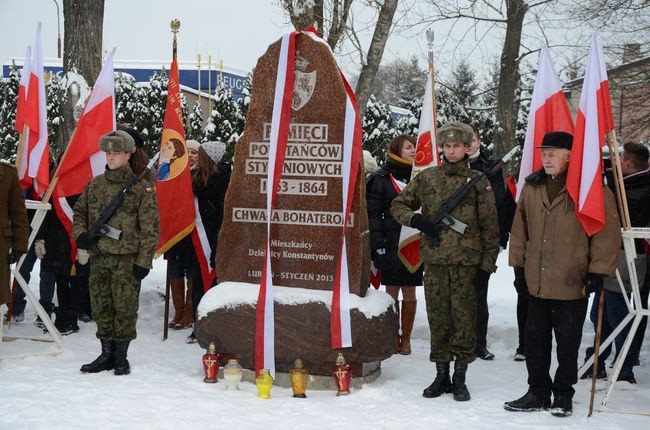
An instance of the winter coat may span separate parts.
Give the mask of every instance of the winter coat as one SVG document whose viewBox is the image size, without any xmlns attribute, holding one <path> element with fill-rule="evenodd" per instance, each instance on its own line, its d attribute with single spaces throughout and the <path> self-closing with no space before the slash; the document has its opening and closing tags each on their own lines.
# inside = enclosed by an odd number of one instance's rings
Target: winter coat
<svg viewBox="0 0 650 430">
<path fill-rule="evenodd" d="M 390 212 L 391 201 L 399 194 L 391 180 L 390 174 L 396 180 L 406 183 L 410 180 L 412 164 L 406 164 L 388 157 L 386 167 L 379 170 L 370 176 L 366 185 L 366 193 L 371 245 L 371 256 L 375 265 L 381 272 L 382 284 L 394 286 L 411 286 L 422 284 L 422 267 L 412 275 L 398 258 L 398 248 L 401 225 L 395 221 Z M 381 250 L 385 250 L 385 255 L 377 252 Z"/>
<path fill-rule="evenodd" d="M 592 273 L 605 277 L 613 275 L 617 265 L 621 242 L 620 226 L 613 194 L 605 186 L 605 227 L 590 238 L 585 232 L 576 215 L 573 201 L 568 194 L 564 185 L 554 200 L 550 203 L 546 189 L 547 174 L 542 169 L 528 176 L 522 190 L 510 236 L 509 261 L 511 267 L 525 267 L 525 276 L 529 292 L 533 296 L 545 299 L 568 300 L 585 298 L 583 287 L 587 273 Z"/>
<path fill-rule="evenodd" d="M 223 218 L 225 195 L 230 181 L 231 169 L 230 165 L 224 163 L 219 165 L 219 173 L 211 177 L 209 182 L 206 186 L 200 187 L 193 186 L 194 194 L 198 201 L 199 210 L 201 217 L 210 246 L 211 251 L 210 262 L 214 265 L 215 261 L 219 230 L 221 226 Z"/>
<path fill-rule="evenodd" d="M 55 210 L 49 210 L 36 236 L 35 240 L 43 240 L 45 244 L 46 253 L 44 257 L 41 261 L 41 270 L 59 275 L 69 276 L 72 265 L 71 255 L 71 247 L 69 237 Z"/>
<path fill-rule="evenodd" d="M 491 185 L 495 201 L 497 212 L 500 237 L 500 246 L 505 249 L 507 245 L 515 207 L 514 201 L 510 193 L 506 193 L 506 188 L 502 169 L 499 167 L 487 173 L 486 175 Z M 474 170 L 485 173 L 494 161 L 486 156 L 483 152 L 479 152 L 479 156 L 474 159 L 470 159 L 470 167 Z"/>
<path fill-rule="evenodd" d="M 470 188 L 469 192 L 462 202 L 450 212 L 453 217 L 466 224 L 468 228 L 463 235 L 446 227 L 440 229 L 438 246 L 434 244 L 425 234 L 421 243 L 421 254 L 424 264 L 478 266 L 487 272 L 493 272 L 497 269 L 495 264 L 499 249 L 499 236 L 495 203 L 489 182 L 486 178 L 482 178 Z M 469 168 L 467 162 L 449 163 L 444 160 L 442 165 L 426 169 L 407 185 L 400 195 L 394 199 L 391 208 L 391 213 L 398 222 L 404 225 L 410 225 L 415 210 L 421 207 L 423 216 L 428 219 L 441 207 L 443 203 L 471 178 L 479 173 Z"/>
<path fill-rule="evenodd" d="M 627 176 L 623 180 L 631 225 L 633 227 L 650 227 L 650 168 Z M 642 239 L 635 239 L 636 249 L 639 254 L 645 253 L 642 243 Z M 608 172 L 607 181 L 610 188 L 615 192 L 615 185 L 610 171 Z"/>
<path fill-rule="evenodd" d="M 122 231 L 121 239 L 117 240 L 102 235 L 96 242 L 99 252 L 103 254 L 124 255 L 136 255 L 135 264 L 145 268 L 152 268 L 151 263 L 159 237 L 159 218 L 156 200 L 154 193 L 146 189 L 147 184 L 141 180 L 133 186 L 129 192 L 125 194 L 123 202 L 107 222 L 109 226 Z M 120 168 L 112 171 L 107 169 L 104 174 L 93 178 L 86 186 L 74 207 L 74 219 L 72 227 L 73 238 L 78 238 L 82 233 L 87 232 L 94 222 L 99 219 L 101 212 L 118 192 L 135 176 L 128 164 Z"/>
<path fill-rule="evenodd" d="M 9 266 L 7 260 L 10 250 L 14 249 L 23 252 L 27 252 L 29 229 L 24 198 L 21 192 L 16 169 L 14 167 L 0 163 L 0 273 L 0 305 L 8 302 L 10 295 L 10 275 Z"/>
</svg>

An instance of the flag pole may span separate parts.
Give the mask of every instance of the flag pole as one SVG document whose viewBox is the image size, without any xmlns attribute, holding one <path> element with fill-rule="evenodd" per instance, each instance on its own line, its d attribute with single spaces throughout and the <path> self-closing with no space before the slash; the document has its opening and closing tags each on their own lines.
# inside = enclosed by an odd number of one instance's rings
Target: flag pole
<svg viewBox="0 0 650 430">
<path fill-rule="evenodd" d="M 170 281 L 171 265 L 169 260 L 167 260 L 167 265 L 165 285 L 165 297 L 164 312 L 163 341 L 165 341 L 168 337 L 169 302 L 170 294 Z M 176 35 L 180 28 L 180 21 L 177 19 L 173 19 L 170 23 L 171 30 L 173 34 L 173 45 L 172 49 L 173 53 L 173 61 L 175 61 L 177 57 L 177 40 Z M 198 54 L 199 62 L 199 84 L 200 82 L 200 54 Z M 200 84 L 199 86 L 199 105 L 200 103 Z"/>
<path fill-rule="evenodd" d="M 628 229 L 633 226 L 631 224 L 624 185 L 621 167 L 620 155 L 619 154 L 616 134 L 616 130 L 612 129 L 606 136 L 606 140 L 609 150 L 614 183 L 616 187 L 617 202 L 619 206 L 619 210 L 621 215 L 621 223 L 624 229 Z"/>
<path fill-rule="evenodd" d="M 436 125 L 435 123 L 436 119 L 436 113 L 435 115 L 436 107 L 435 84 L 435 70 L 433 52 L 434 35 L 434 31 L 430 29 L 426 29 L 426 33 L 428 49 L 428 63 L 429 71 L 431 75 L 431 82 L 432 104 L 434 112 L 434 128 Z"/>
</svg>

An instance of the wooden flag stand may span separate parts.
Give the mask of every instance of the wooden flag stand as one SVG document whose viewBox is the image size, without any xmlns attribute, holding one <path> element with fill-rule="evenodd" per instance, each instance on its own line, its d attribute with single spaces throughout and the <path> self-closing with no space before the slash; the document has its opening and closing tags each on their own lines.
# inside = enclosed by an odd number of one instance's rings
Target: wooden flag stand
<svg viewBox="0 0 650 430">
<path fill-rule="evenodd" d="M 25 339 L 34 341 L 51 342 L 55 342 L 57 349 L 54 351 L 48 351 L 10 355 L 4 356 L 0 353 L 0 360 L 15 359 L 19 359 L 33 355 L 56 355 L 63 351 L 64 346 L 61 335 L 54 325 L 50 317 L 44 309 L 19 272 L 27 254 L 24 254 L 17 263 L 13 271 L 13 275 L 18 284 L 25 294 L 26 298 L 34 307 L 45 326 L 49 336 L 45 337 L 30 337 L 5 335 L 3 330 L 4 320 L 4 315 L 0 307 L 0 351 L 2 351 L 2 343 L 6 340 L 10 340 Z M 31 231 L 28 242 L 28 249 L 30 249 L 48 211 L 52 209 L 50 203 L 30 200 L 26 200 L 26 209 L 37 210 L 31 222 Z"/>
</svg>

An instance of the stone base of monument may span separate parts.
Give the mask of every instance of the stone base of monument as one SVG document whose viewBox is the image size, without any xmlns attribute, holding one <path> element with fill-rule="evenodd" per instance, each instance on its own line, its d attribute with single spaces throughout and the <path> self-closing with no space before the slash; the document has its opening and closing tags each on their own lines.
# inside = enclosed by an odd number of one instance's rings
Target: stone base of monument
<svg viewBox="0 0 650 430">
<path fill-rule="evenodd" d="M 380 372 L 379 363 L 395 353 L 395 340 L 398 330 L 398 322 L 392 298 L 382 291 L 370 289 L 364 298 L 350 294 L 350 314 L 352 338 L 352 347 L 339 350 L 331 350 L 330 333 L 330 309 L 332 297 L 332 291 L 300 289 L 296 288 L 274 287 L 275 335 L 275 357 L 276 375 L 289 372 L 296 358 L 301 358 L 309 374 L 331 377 L 338 352 L 342 352 L 347 361 L 351 365 L 353 378 L 361 378 L 356 384 L 361 384 L 377 377 Z M 198 308 L 198 320 L 195 327 L 195 335 L 204 349 L 213 341 L 217 350 L 223 357 L 236 357 L 245 369 L 255 369 L 254 349 L 257 295 L 259 291 L 259 285 L 234 282 L 224 282 L 210 289 L 204 296 Z"/>
</svg>

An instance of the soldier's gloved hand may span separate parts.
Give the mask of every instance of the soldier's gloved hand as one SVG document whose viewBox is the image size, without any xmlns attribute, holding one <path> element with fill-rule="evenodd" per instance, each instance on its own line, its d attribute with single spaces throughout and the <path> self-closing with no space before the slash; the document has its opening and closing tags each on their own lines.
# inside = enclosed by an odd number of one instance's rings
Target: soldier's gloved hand
<svg viewBox="0 0 650 430">
<path fill-rule="evenodd" d="M 8 264 L 10 265 L 18 262 L 20 258 L 25 252 L 13 249 L 7 256 Z"/>
<path fill-rule="evenodd" d="M 45 241 L 41 239 L 34 241 L 34 250 L 36 255 L 39 260 L 42 260 L 46 254 Z"/>
<path fill-rule="evenodd" d="M 134 263 L 133 268 L 133 273 L 135 277 L 139 280 L 143 280 L 148 274 L 150 270 L 150 269 L 142 267 Z"/>
<path fill-rule="evenodd" d="M 87 250 L 91 249 L 92 245 L 92 237 L 86 232 L 80 234 L 75 240 L 78 248 L 81 249 Z"/>
<path fill-rule="evenodd" d="M 411 219 L 410 223 L 412 227 L 420 231 L 431 238 L 437 237 L 438 233 L 438 226 L 425 219 L 421 214 L 416 213 Z"/>
<path fill-rule="evenodd" d="M 479 268 L 476 273 L 475 278 L 475 286 L 483 285 L 487 285 L 490 276 L 490 272 L 488 272 L 480 268 Z"/>
<path fill-rule="evenodd" d="M 591 273 L 588 273 L 585 279 L 585 292 L 588 297 L 590 294 L 599 292 L 602 290 L 604 282 L 603 277 L 599 275 Z"/>
<path fill-rule="evenodd" d="M 90 254 L 87 250 L 79 248 L 78 247 L 76 256 L 77 262 L 77 263 L 81 265 L 85 265 L 87 264 L 89 260 Z"/>
<path fill-rule="evenodd" d="M 515 267 L 514 270 L 515 275 L 515 279 L 513 283 L 518 294 L 525 295 L 529 294 L 527 283 L 525 277 L 525 271 L 523 267 Z"/>
</svg>

